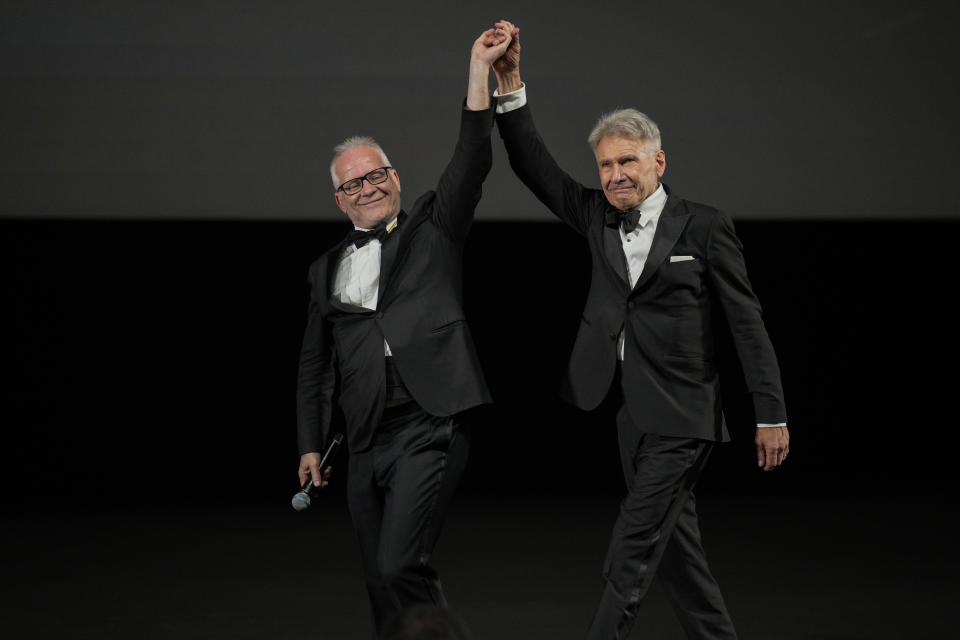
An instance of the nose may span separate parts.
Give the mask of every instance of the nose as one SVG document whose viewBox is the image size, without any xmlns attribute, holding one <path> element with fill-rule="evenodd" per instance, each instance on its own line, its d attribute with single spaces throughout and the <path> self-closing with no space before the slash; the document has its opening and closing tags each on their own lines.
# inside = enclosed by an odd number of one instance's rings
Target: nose
<svg viewBox="0 0 960 640">
<path fill-rule="evenodd" d="M 376 192 L 377 188 L 364 178 L 361 183 L 361 187 L 360 196 L 363 197 L 368 196 Z"/>
<path fill-rule="evenodd" d="M 619 164 L 613 164 L 612 181 L 615 182 L 620 182 L 623 178 L 623 173 Z"/>
</svg>

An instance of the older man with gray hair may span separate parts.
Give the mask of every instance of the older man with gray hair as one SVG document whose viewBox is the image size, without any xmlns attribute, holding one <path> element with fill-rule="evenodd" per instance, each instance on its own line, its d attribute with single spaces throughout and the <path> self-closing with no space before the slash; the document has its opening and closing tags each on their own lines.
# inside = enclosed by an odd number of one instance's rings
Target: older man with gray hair
<svg viewBox="0 0 960 640">
<path fill-rule="evenodd" d="M 731 639 L 737 636 L 718 586 L 708 566 L 700 538 L 693 489 L 714 443 L 729 440 L 722 410 L 713 324 L 718 316 L 726 316 L 755 409 L 757 462 L 766 472 L 779 466 L 787 456 L 789 438 L 778 363 L 747 275 L 742 249 L 729 216 L 714 208 L 681 199 L 660 182 L 667 164 L 656 123 L 633 108 L 618 110 L 602 116 L 587 139 L 597 162 L 601 189 L 585 187 L 559 168 L 536 130 L 519 73 L 519 29 L 504 20 L 496 26 L 514 36 L 508 49 L 493 65 L 498 81 L 497 123 L 514 172 L 547 208 L 586 239 L 592 256 L 592 280 L 562 392 L 565 399 L 584 410 L 596 409 L 611 390 L 621 401 L 617 420 L 621 464 L 628 489 L 615 523 L 604 566 L 605 588 L 587 636 L 589 640 L 626 639 L 654 575 L 658 575 L 690 639 Z"/>
<path fill-rule="evenodd" d="M 385 622 L 418 602 L 445 607 L 444 593 L 430 558 L 450 502 L 466 464 L 469 444 L 461 413 L 491 400 L 462 306 L 462 250 L 492 161 L 490 137 L 493 121 L 488 85 L 491 62 L 505 51 L 510 34 L 491 28 L 475 40 L 471 52 L 468 87 L 456 148 L 435 189 L 417 199 L 407 213 L 402 209 L 400 177 L 381 147 L 370 137 L 350 137 L 335 148 L 331 169 L 335 201 L 354 229 L 309 267 L 310 302 L 300 358 L 297 399 L 300 482 L 322 487 L 329 482 L 330 467 L 320 470 L 321 454 L 330 442 L 334 400 L 342 411 L 350 454 L 347 478 L 347 501 L 359 544 L 376 637 L 382 637 Z"/>
</svg>

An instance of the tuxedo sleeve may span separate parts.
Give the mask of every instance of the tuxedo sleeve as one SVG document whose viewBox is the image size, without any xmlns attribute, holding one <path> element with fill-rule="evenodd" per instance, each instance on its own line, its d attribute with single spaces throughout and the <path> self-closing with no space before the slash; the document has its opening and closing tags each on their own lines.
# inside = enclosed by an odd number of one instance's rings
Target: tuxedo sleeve
<svg viewBox="0 0 960 640">
<path fill-rule="evenodd" d="M 529 104 L 496 116 L 497 124 L 506 149 L 511 167 L 517 176 L 548 209 L 583 236 L 589 227 L 590 213 L 594 208 L 587 205 L 597 190 L 586 188 L 563 171 L 552 157 L 535 127 Z"/>
<path fill-rule="evenodd" d="M 435 223 L 447 236 L 460 244 L 464 242 L 473 220 L 476 207 L 482 195 L 482 185 L 492 166 L 492 153 L 490 135 L 493 124 L 493 109 L 474 111 L 463 108 L 458 140 L 452 157 L 441 176 L 438 183 L 432 216 Z"/>
<path fill-rule="evenodd" d="M 311 289 L 307 323 L 300 352 L 297 391 L 298 448 L 300 454 L 321 451 L 329 436 L 332 413 L 332 405 L 336 379 L 331 326 L 321 312 L 319 297 L 325 289 L 316 269 L 312 266 L 309 279 Z"/>
<path fill-rule="evenodd" d="M 770 339 L 763 323 L 761 307 L 749 281 L 741 244 L 736 234 L 732 220 L 724 213 L 718 211 L 714 217 L 707 246 L 708 272 L 712 290 L 722 306 L 730 327 L 734 344 L 742 367 L 747 388 L 752 395 L 756 422 L 773 424 L 786 422 L 786 412 L 778 362 Z"/>
</svg>

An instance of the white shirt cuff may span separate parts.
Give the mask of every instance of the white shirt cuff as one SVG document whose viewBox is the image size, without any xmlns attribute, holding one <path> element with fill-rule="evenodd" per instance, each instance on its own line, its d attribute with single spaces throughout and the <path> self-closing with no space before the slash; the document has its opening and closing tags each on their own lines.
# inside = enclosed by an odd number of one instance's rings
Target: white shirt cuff
<svg viewBox="0 0 960 640">
<path fill-rule="evenodd" d="M 785 422 L 783 423 L 778 423 L 774 424 L 768 423 L 759 423 L 757 424 L 757 428 L 762 428 L 781 427 L 785 427 L 787 426 Z"/>
<path fill-rule="evenodd" d="M 520 108 L 526 104 L 525 84 L 518 89 L 502 95 L 499 94 L 498 90 L 494 91 L 493 95 L 497 100 L 496 113 L 501 114 Z"/>
</svg>

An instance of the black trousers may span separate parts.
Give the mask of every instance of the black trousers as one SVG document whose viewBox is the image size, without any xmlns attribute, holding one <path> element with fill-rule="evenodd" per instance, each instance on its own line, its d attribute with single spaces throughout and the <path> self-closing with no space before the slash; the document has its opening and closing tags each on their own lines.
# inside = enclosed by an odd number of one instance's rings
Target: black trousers
<svg viewBox="0 0 960 640">
<path fill-rule="evenodd" d="M 716 581 L 709 570 L 701 540 L 693 493 L 693 488 L 707 460 L 712 444 L 702 440 L 661 436 L 642 432 L 629 415 L 625 405 L 621 405 L 617 421 L 622 466 L 628 489 L 615 523 L 603 571 L 606 585 L 587 636 L 588 640 L 622 640 L 628 637 L 641 603 L 655 575 L 659 578 L 688 638 L 733 640 L 737 637 Z"/>
<path fill-rule="evenodd" d="M 379 637 L 385 624 L 404 608 L 417 603 L 446 604 L 437 573 L 430 564 L 431 554 L 438 539 L 448 506 L 466 465 L 469 449 L 466 431 L 451 417 L 438 417 L 427 414 L 413 401 L 387 407 L 371 449 L 350 455 L 347 491 L 348 504 L 361 552 L 362 563 L 374 621 L 374 637 Z"/>
</svg>

